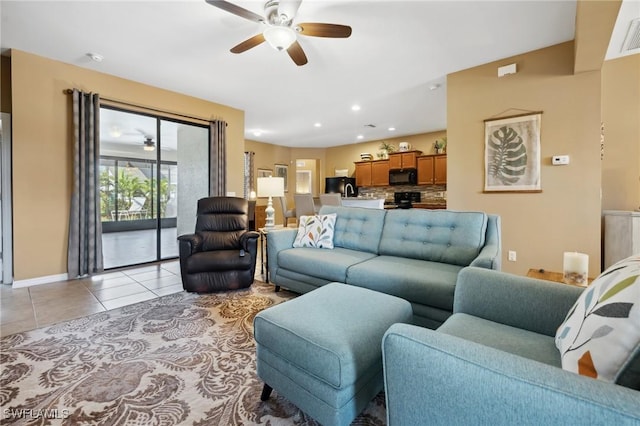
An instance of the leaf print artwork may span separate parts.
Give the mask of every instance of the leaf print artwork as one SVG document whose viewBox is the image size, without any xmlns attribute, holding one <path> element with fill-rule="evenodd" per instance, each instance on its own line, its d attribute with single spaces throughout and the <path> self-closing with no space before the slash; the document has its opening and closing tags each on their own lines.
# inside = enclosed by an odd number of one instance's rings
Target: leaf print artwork
<svg viewBox="0 0 640 426">
<path fill-rule="evenodd" d="M 523 140 L 513 128 L 504 126 L 494 132 L 488 143 L 490 152 L 489 156 L 490 160 L 489 171 L 490 175 L 505 185 L 511 185 L 517 183 L 525 173 L 527 165 L 527 150 L 523 143 Z"/>
<path fill-rule="evenodd" d="M 537 191 L 541 190 L 540 179 L 540 123 L 541 113 L 491 120 L 485 120 L 485 191 Z"/>
</svg>

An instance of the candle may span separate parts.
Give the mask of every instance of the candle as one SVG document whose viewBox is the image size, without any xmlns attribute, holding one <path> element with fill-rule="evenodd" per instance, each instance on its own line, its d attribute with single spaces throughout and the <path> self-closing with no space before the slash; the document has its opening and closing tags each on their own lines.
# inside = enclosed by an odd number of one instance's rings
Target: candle
<svg viewBox="0 0 640 426">
<path fill-rule="evenodd" d="M 569 284 L 586 285 L 588 281 L 588 255 L 583 253 L 573 252 L 564 252 L 563 273 L 563 281 Z"/>
</svg>

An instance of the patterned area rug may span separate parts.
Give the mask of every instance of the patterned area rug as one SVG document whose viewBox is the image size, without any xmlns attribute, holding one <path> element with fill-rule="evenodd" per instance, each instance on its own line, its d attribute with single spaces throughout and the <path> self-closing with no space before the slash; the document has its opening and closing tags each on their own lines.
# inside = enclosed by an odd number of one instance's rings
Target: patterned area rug
<svg viewBox="0 0 640 426">
<path fill-rule="evenodd" d="M 27 332 L 7 336 L 1 340 L 0 404 L 2 424 L 49 425 L 165 425 L 187 424 L 199 426 L 220 425 L 313 425 L 318 424 L 274 391 L 268 402 L 259 401 L 263 383 L 255 374 L 255 349 L 252 323 L 257 312 L 295 296 L 285 291 L 274 293 L 273 286 L 257 282 L 249 289 L 219 294 L 199 295 L 184 292 Z M 360 425 L 385 425 L 384 394 L 380 393 L 353 423 Z"/>
</svg>

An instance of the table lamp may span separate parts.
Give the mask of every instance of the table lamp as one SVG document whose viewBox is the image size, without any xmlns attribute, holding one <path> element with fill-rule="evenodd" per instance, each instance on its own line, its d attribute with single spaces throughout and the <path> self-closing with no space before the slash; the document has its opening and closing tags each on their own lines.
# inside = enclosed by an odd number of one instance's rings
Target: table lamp
<svg viewBox="0 0 640 426">
<path fill-rule="evenodd" d="M 274 228 L 274 215 L 275 211 L 273 207 L 272 197 L 280 197 L 284 196 L 284 178 L 280 177 L 261 177 L 257 179 L 257 193 L 258 197 L 268 197 L 268 202 L 266 210 L 265 208 L 266 217 L 265 228 Z"/>
</svg>

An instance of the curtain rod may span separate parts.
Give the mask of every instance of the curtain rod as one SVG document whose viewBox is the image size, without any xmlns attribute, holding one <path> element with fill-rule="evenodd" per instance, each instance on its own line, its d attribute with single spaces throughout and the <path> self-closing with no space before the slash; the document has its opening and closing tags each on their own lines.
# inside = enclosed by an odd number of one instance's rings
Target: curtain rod
<svg viewBox="0 0 640 426">
<path fill-rule="evenodd" d="M 203 121 L 208 123 L 213 120 L 192 116 L 184 114 L 167 111 L 151 107 L 145 106 L 140 105 L 128 102 L 115 99 L 112 99 L 100 96 L 100 101 L 105 100 L 104 101 L 132 107 L 165 114 L 186 118 L 194 120 Z M 66 94 L 72 94 L 74 89 L 65 89 L 64 92 Z M 229 124 L 225 122 L 225 128 Z"/>
</svg>

